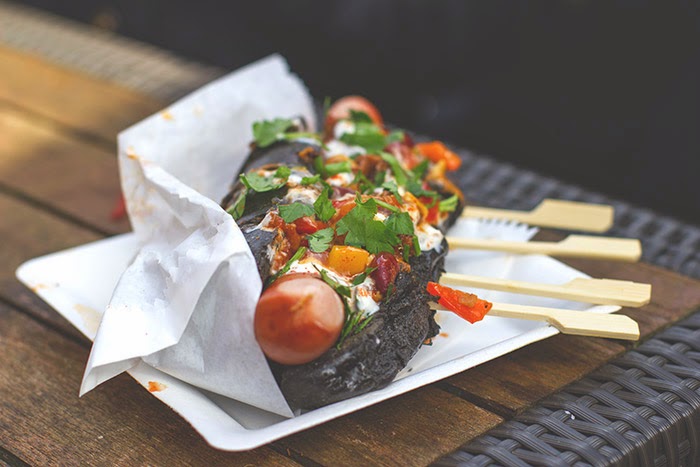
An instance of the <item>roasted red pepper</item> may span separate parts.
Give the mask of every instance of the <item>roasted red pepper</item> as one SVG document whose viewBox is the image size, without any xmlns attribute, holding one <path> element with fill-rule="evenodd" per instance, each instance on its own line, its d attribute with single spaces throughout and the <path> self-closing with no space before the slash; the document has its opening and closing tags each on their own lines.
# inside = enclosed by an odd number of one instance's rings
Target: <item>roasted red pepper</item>
<svg viewBox="0 0 700 467">
<path fill-rule="evenodd" d="M 492 303 L 478 298 L 476 295 L 459 291 L 430 281 L 427 286 L 428 293 L 439 298 L 438 303 L 439 304 L 471 323 L 482 320 L 492 307 Z"/>
</svg>

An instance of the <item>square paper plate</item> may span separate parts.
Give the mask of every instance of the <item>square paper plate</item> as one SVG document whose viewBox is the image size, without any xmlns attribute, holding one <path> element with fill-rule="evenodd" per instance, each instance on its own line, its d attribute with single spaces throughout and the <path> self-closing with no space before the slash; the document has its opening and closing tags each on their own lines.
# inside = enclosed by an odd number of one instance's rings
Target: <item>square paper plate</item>
<svg viewBox="0 0 700 467">
<path fill-rule="evenodd" d="M 194 387 L 142 363 L 128 373 L 147 389 L 150 382 L 160 383 L 162 390 L 152 393 L 184 418 L 215 448 L 235 451 L 251 449 L 455 374 L 534 342 L 556 334 L 557 330 L 547 324 L 487 316 L 482 322 L 471 325 L 449 313 L 436 316 L 443 331 L 432 346 L 424 346 L 391 385 L 383 389 L 305 413 L 291 420 Z M 17 277 L 90 339 L 94 339 L 101 317 L 119 277 L 136 253 L 138 246 L 133 234 L 126 234 L 30 260 L 17 269 Z M 448 256 L 447 269 L 452 272 L 558 284 L 586 275 L 550 258 L 542 256 L 519 256 L 494 253 L 455 251 Z M 619 310 L 614 306 L 599 306 L 490 291 L 474 290 L 477 294 L 492 301 L 551 306 L 605 313 Z"/>
</svg>

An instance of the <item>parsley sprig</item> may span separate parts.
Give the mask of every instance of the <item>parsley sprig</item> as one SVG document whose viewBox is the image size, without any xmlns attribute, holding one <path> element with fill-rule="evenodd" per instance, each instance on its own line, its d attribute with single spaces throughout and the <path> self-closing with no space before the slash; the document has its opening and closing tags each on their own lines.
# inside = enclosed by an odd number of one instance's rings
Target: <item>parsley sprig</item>
<svg viewBox="0 0 700 467">
<path fill-rule="evenodd" d="M 277 119 L 258 121 L 253 123 L 253 135 L 257 146 L 261 148 L 269 146 L 278 141 L 285 140 L 293 140 L 303 138 L 310 138 L 320 141 L 320 137 L 318 134 L 309 132 L 291 132 L 288 130 L 293 130 L 296 126 L 293 120 L 289 119 L 275 118 Z"/>
<path fill-rule="evenodd" d="M 400 235 L 414 235 L 414 226 L 409 214 L 405 212 L 394 212 L 383 222 L 374 218 L 377 213 L 379 203 L 374 198 L 370 198 L 363 202 L 359 194 L 356 198 L 356 206 L 345 215 L 336 225 L 336 231 L 338 235 L 346 235 L 344 244 L 364 248 L 373 254 L 384 252 L 394 253 L 396 247 L 401 245 Z M 394 206 L 388 205 L 394 210 L 398 211 Z"/>
</svg>

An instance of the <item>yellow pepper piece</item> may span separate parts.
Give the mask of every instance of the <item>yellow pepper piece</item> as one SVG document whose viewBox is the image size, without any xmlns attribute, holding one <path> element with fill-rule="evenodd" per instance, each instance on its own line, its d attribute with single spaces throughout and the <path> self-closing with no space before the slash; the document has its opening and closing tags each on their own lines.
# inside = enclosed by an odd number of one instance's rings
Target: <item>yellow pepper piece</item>
<svg viewBox="0 0 700 467">
<path fill-rule="evenodd" d="M 353 275 L 361 273 L 366 269 L 368 259 L 370 255 L 369 252 L 363 249 L 351 246 L 335 245 L 331 248 L 328 258 L 328 266 L 332 269 L 341 274 L 348 275 Z"/>
</svg>

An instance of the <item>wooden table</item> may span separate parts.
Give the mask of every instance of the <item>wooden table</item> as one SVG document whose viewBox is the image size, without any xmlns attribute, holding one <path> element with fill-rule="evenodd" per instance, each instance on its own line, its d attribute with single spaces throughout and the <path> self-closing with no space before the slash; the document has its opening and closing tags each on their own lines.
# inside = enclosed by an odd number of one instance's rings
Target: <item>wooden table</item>
<svg viewBox="0 0 700 467">
<path fill-rule="evenodd" d="M 113 221 L 109 215 L 119 192 L 115 139 L 116 133 L 162 107 L 164 103 L 10 49 L 0 48 L 0 260 L 0 413 L 0 462 L 12 465 L 36 464 L 207 465 L 226 462 L 234 465 L 257 464 L 363 465 L 368 464 L 425 465 L 527 408 L 546 395 L 583 376 L 634 345 L 626 342 L 558 335 L 458 375 L 248 452 L 230 453 L 214 450 L 181 418 L 124 374 L 78 399 L 78 391 L 91 343 L 14 278 L 15 267 L 29 258 L 130 230 L 127 220 Z M 591 275 L 653 283 L 653 303 L 641 309 L 623 311 L 639 321 L 643 336 L 648 336 L 700 307 L 700 282 L 649 265 L 583 261 L 569 263 Z"/>
</svg>

